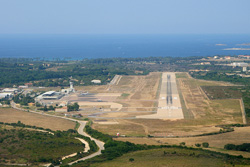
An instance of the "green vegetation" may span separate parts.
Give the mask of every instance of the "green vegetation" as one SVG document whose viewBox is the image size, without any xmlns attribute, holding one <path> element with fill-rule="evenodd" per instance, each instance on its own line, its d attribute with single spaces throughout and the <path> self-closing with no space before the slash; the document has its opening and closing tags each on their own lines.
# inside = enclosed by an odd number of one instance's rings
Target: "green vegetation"
<svg viewBox="0 0 250 167">
<path fill-rule="evenodd" d="M 19 162 L 27 163 L 31 163 L 33 164 L 47 162 L 58 164 L 58 162 L 62 156 L 71 154 L 75 152 L 81 151 L 84 149 L 84 145 L 79 141 L 75 139 L 67 134 L 62 132 L 56 132 L 55 135 L 48 133 L 41 132 L 37 131 L 31 131 L 23 129 L 0 129 L 0 162 L 4 162 L 8 161 L 14 163 L 21 163 Z"/>
<path fill-rule="evenodd" d="M 130 158 L 129 161 L 132 162 L 134 161 L 134 158 Z"/>
<path fill-rule="evenodd" d="M 59 164 L 63 156 L 78 152 L 77 156 L 67 159 L 63 161 L 64 164 L 75 160 L 79 158 L 79 157 L 83 157 L 95 152 L 98 148 L 94 141 L 89 138 L 78 134 L 76 130 L 70 129 L 66 131 L 53 131 L 49 129 L 44 129 L 40 127 L 25 125 L 19 121 L 16 123 L 6 123 L 0 122 L 0 148 L 3 148 L 2 152 L 0 151 L 0 162 L 7 163 L 7 162 L 18 163 L 33 163 L 31 164 L 48 163 Z M 75 139 L 75 137 L 81 138 L 88 142 L 91 150 L 87 153 L 81 153 L 84 149 L 84 145 L 80 141 Z M 36 131 L 32 131 L 24 129 L 15 129 L 16 127 L 37 129 L 40 130 L 45 130 L 44 132 Z M 9 129 L 3 128 L 7 125 L 13 126 L 14 128 Z"/>
<path fill-rule="evenodd" d="M 51 106 L 47 107 L 46 104 L 44 107 L 40 108 L 37 109 L 47 112 L 45 111 L 54 111 L 55 109 L 55 107 Z"/>
<path fill-rule="evenodd" d="M 34 86 L 43 86 L 47 87 L 64 86 L 68 86 L 68 82 L 73 79 L 74 85 L 92 85 L 91 80 L 98 79 L 102 81 L 102 84 L 106 84 L 116 75 L 143 75 L 147 74 L 152 71 L 186 71 L 189 69 L 194 68 L 190 63 L 198 62 L 196 60 L 202 57 L 177 58 L 169 57 L 149 57 L 145 58 L 125 58 L 85 59 L 80 61 L 52 60 L 27 59 L 23 58 L 18 59 L 14 58 L 0 58 L 0 87 L 11 87 L 14 85 L 18 85 L 23 84 L 28 82 L 32 82 Z"/>
<path fill-rule="evenodd" d="M 121 97 L 122 96 L 123 97 L 127 97 L 131 94 L 126 93 L 122 93 Z"/>
<path fill-rule="evenodd" d="M 219 99 L 238 99 L 242 98 L 242 94 L 241 89 L 244 87 L 232 86 L 202 86 L 202 88 L 206 94 L 209 98 L 210 99 L 214 100 Z"/>
<path fill-rule="evenodd" d="M 120 97 L 118 98 L 122 99 L 126 99 L 130 94 L 126 93 L 122 93 Z"/>
<path fill-rule="evenodd" d="M 250 152 L 250 143 L 245 143 L 240 145 L 228 144 L 223 147 L 228 150 L 234 150 L 241 151 Z"/>
<path fill-rule="evenodd" d="M 64 86 L 68 86 L 69 79 L 73 79 L 75 85 L 92 85 L 91 80 L 98 79 L 102 81 L 102 84 L 105 84 L 111 80 L 116 74 L 121 75 L 136 75 L 135 70 L 137 68 L 131 69 L 126 67 L 126 63 L 121 60 L 115 61 L 111 59 L 107 60 L 103 59 L 89 60 L 85 60 L 72 62 L 66 61 L 41 61 L 33 59 L 10 59 L 2 58 L 0 61 L 0 87 L 11 87 L 18 84 L 19 85 L 23 84 L 27 82 L 32 82 L 34 86 L 43 86 L 47 87 Z M 148 73 L 145 68 L 143 74 L 147 74 Z"/>
<path fill-rule="evenodd" d="M 45 130 L 50 132 L 54 132 L 53 131 L 49 129 L 45 129 L 41 127 L 39 127 L 28 125 L 23 124 L 21 121 L 16 122 L 18 123 L 8 123 L 0 122 L 0 125 L 9 125 L 14 127 L 15 129 L 15 127 L 30 128 L 34 129 Z"/>
<path fill-rule="evenodd" d="M 67 105 L 68 109 L 68 112 L 73 111 L 78 111 L 79 110 L 79 106 L 78 103 L 74 103 L 73 105 Z"/>
<path fill-rule="evenodd" d="M 197 147 L 201 147 L 201 144 L 200 143 L 196 143 L 195 146 Z"/>
<path fill-rule="evenodd" d="M 83 162 L 78 164 L 79 165 L 83 165 L 83 166 L 87 165 L 87 166 L 95 162 L 101 162 L 114 159 L 115 158 L 119 157 L 126 153 L 135 151 L 140 150 L 150 149 L 155 148 L 164 147 L 166 146 L 151 146 L 135 144 L 128 142 L 116 141 L 112 139 L 112 137 L 106 134 L 104 134 L 98 131 L 93 129 L 88 125 L 86 125 L 85 130 L 88 134 L 95 138 L 105 142 L 105 150 L 102 150 L 102 154 L 99 156 L 89 160 L 87 160 Z"/>
<path fill-rule="evenodd" d="M 131 167 L 129 166 L 138 167 L 166 166 L 177 167 L 183 166 L 188 167 L 196 167 L 200 166 L 205 167 L 219 167 L 224 166 L 231 167 L 240 165 L 245 166 L 250 166 L 250 160 L 242 158 L 242 156 L 231 156 L 226 154 L 222 154 L 205 150 L 199 149 L 184 148 L 170 147 L 166 147 L 168 148 L 163 148 L 147 150 L 138 151 L 122 155 L 122 156 L 115 159 L 111 161 L 107 161 L 98 163 L 94 163 L 89 166 L 94 167 L 108 167 L 115 166 Z M 80 164 L 82 165 L 76 165 L 74 166 L 84 167 L 88 165 Z"/>
<path fill-rule="evenodd" d="M 248 122 L 249 122 L 250 118 L 250 86 L 203 86 L 202 88 L 208 97 L 213 100 L 220 99 L 229 99 L 234 98 L 243 99 L 245 110 Z"/>
<path fill-rule="evenodd" d="M 209 143 L 205 142 L 203 142 L 202 145 L 202 147 L 207 148 L 209 147 Z"/>
<path fill-rule="evenodd" d="M 184 142 L 180 143 L 180 145 L 172 145 L 174 146 L 166 145 L 157 145 L 159 146 L 151 145 L 143 145 L 135 144 L 128 142 L 117 141 L 113 140 L 110 136 L 97 131 L 97 130 L 92 129 L 88 124 L 85 128 L 86 132 L 92 136 L 92 137 L 96 138 L 105 142 L 105 150 L 102 151 L 102 155 L 87 160 L 73 165 L 75 167 L 100 166 L 125 166 L 128 161 L 134 165 L 132 166 L 145 166 L 145 163 L 141 163 L 150 159 L 149 167 L 152 163 L 158 163 L 158 158 L 164 158 L 160 160 L 159 167 L 166 164 L 171 166 L 176 163 L 177 159 L 182 158 L 180 159 L 188 160 L 192 159 L 192 161 L 187 163 L 188 166 L 196 165 L 197 161 L 201 164 L 207 161 L 207 159 L 213 159 L 214 164 L 220 163 L 219 164 L 227 163 L 225 164 L 250 164 L 250 159 L 245 159 L 241 156 L 231 156 L 231 155 L 214 152 L 207 150 L 203 150 L 200 148 L 196 149 L 191 147 L 186 147 Z M 197 143 L 196 146 L 201 147 L 208 148 L 210 143 L 204 142 L 201 144 Z M 154 158 L 146 158 L 142 155 L 137 156 L 137 154 L 142 152 L 145 154 L 149 154 L 148 156 Z M 174 157 L 173 161 L 169 160 Z M 145 151 L 139 151 L 143 149 Z"/>
<path fill-rule="evenodd" d="M 188 78 L 187 74 L 185 73 L 176 73 L 176 78 Z"/>
<path fill-rule="evenodd" d="M 235 75 L 228 75 L 224 72 L 213 71 L 211 72 L 194 72 L 190 73 L 192 77 L 199 79 L 210 80 L 219 81 L 230 82 L 236 84 L 245 85 L 249 85 L 250 83 L 250 78 L 246 77 L 242 77 L 238 75 L 234 74 Z"/>
<path fill-rule="evenodd" d="M 34 98 L 30 97 L 32 96 L 26 95 L 26 96 L 22 94 L 17 94 L 19 95 L 15 95 L 13 98 L 13 101 L 16 103 L 18 103 L 22 105 L 26 105 L 27 107 L 28 103 L 34 103 L 35 102 Z"/>
</svg>

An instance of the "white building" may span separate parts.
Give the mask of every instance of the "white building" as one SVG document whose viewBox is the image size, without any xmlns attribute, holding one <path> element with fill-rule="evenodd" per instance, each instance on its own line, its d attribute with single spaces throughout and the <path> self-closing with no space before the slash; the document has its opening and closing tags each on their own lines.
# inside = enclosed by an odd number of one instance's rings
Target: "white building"
<svg viewBox="0 0 250 167">
<path fill-rule="evenodd" d="M 235 62 L 230 64 L 235 67 L 242 67 L 242 71 L 245 72 L 247 71 L 248 63 L 242 62 Z"/>
<path fill-rule="evenodd" d="M 93 80 L 90 82 L 97 84 L 101 84 L 101 80 Z"/>
<path fill-rule="evenodd" d="M 50 91 L 43 93 L 43 94 L 38 96 L 36 99 L 39 100 L 43 100 L 41 99 L 46 100 L 55 100 L 59 99 L 65 95 L 63 94 L 62 94 L 59 92 L 51 91 Z"/>
<path fill-rule="evenodd" d="M 248 65 L 248 63 L 242 62 L 235 62 L 231 64 L 232 66 L 237 67 L 235 66 L 242 67 L 247 67 Z"/>
<path fill-rule="evenodd" d="M 61 90 L 62 93 L 66 94 L 70 94 L 71 92 L 75 92 L 75 90 L 73 86 L 73 82 L 70 82 L 70 88 L 64 89 Z"/>
<path fill-rule="evenodd" d="M 13 97 L 13 93 L 0 93 L 0 99 L 8 98 L 8 99 Z"/>
<path fill-rule="evenodd" d="M 19 89 L 15 88 L 6 88 L 2 90 L 2 92 L 7 93 L 11 93 L 15 94 L 15 93 L 19 92 Z"/>
</svg>

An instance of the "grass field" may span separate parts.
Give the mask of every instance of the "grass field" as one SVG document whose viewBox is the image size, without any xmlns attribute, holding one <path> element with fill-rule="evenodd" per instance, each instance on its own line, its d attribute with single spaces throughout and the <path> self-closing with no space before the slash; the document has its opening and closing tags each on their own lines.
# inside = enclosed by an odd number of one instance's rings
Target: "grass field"
<svg viewBox="0 0 250 167">
<path fill-rule="evenodd" d="M 185 119 L 194 119 L 194 116 L 192 112 L 187 107 L 184 99 L 183 96 L 182 92 L 180 88 L 180 83 L 178 79 L 177 80 L 176 85 L 177 83 L 177 89 L 178 91 L 181 104 L 183 113 Z M 177 73 L 176 76 L 176 78 L 188 78 L 188 75 L 185 73 Z"/>
<path fill-rule="evenodd" d="M 97 163 L 90 166 L 93 167 L 115 167 L 119 166 L 126 167 L 153 167 L 151 166 L 158 167 L 164 167 L 162 166 L 171 167 L 183 167 L 181 166 L 190 167 L 222 167 L 222 166 L 226 167 L 230 167 L 237 166 L 243 164 L 250 165 L 250 161 L 241 159 L 230 160 L 226 158 L 226 156 L 214 153 L 211 153 L 200 150 L 192 150 L 177 148 L 166 148 L 162 149 L 156 149 L 143 151 L 139 151 L 131 153 L 126 154 L 122 156 L 111 161 L 101 163 Z M 131 157 L 133 160 L 130 161 Z"/>
<path fill-rule="evenodd" d="M 187 110 L 190 110 L 193 114 L 196 119 L 202 119 L 204 125 L 228 124 L 233 123 L 242 123 L 242 120 L 240 104 L 239 100 L 232 99 L 228 99 L 223 101 L 217 101 L 208 99 L 206 95 L 203 91 L 200 86 L 225 86 L 225 83 L 210 81 L 197 80 L 190 77 L 186 78 L 188 77 L 183 78 L 179 77 L 178 81 L 179 81 L 180 88 L 186 105 Z"/>
<path fill-rule="evenodd" d="M 202 88 L 206 94 L 210 99 L 227 99 L 234 98 L 234 99 L 238 98 L 238 99 L 242 98 L 241 87 L 239 87 L 233 86 L 235 87 L 229 86 L 202 86 Z"/>
<path fill-rule="evenodd" d="M 38 127 L 42 127 L 46 129 L 57 130 L 63 130 L 74 129 L 75 125 L 75 122 L 70 121 L 58 118 L 46 116 L 43 115 L 26 112 L 10 108 L 0 108 L 0 122 L 12 123 L 16 123 L 19 121 L 27 125 L 37 126 Z"/>
</svg>

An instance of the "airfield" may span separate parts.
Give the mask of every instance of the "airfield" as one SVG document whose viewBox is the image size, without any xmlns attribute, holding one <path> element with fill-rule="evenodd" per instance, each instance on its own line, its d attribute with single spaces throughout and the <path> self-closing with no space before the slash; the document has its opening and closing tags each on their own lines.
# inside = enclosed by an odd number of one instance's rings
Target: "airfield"
<svg viewBox="0 0 250 167">
<path fill-rule="evenodd" d="M 141 137 L 150 135 L 156 137 L 185 137 L 207 133 L 218 132 L 221 128 L 216 125 L 243 123 L 244 118 L 242 117 L 243 109 L 240 99 L 213 100 L 209 99 L 202 89 L 202 86 L 232 86 L 232 84 L 221 82 L 198 80 L 190 77 L 188 73 L 161 72 L 155 72 L 148 75 L 124 76 L 117 76 L 111 81 L 109 85 L 99 85 L 79 87 L 75 87 L 76 92 L 65 96 L 57 101 L 71 103 L 77 102 L 80 106 L 80 111 L 71 113 L 81 114 L 84 118 L 88 118 L 92 120 L 94 128 L 102 132 L 114 136 L 118 133 L 123 136 L 132 137 Z M 66 113 L 55 113 L 58 115 L 63 115 Z"/>
<path fill-rule="evenodd" d="M 241 99 L 227 99 L 213 100 L 209 98 L 203 89 L 203 86 L 207 87 L 212 86 L 224 86 L 235 86 L 228 83 L 222 82 L 198 80 L 191 77 L 188 73 L 156 72 L 147 75 L 123 76 L 117 76 L 109 85 L 99 85 L 75 87 L 75 92 L 68 94 L 57 100 L 45 100 L 49 103 L 73 103 L 77 102 L 80 106 L 80 110 L 72 112 L 57 112 L 49 111 L 49 114 L 67 117 L 74 114 L 83 116 L 76 119 L 83 120 L 87 118 L 92 121 L 92 128 L 109 135 L 113 136 L 115 140 L 127 141 L 139 144 L 152 144 L 156 145 L 167 144 L 178 144 L 184 141 L 187 146 L 194 146 L 196 143 L 209 142 L 212 150 L 221 152 L 224 145 L 229 143 L 236 144 L 246 143 L 249 139 L 249 127 L 234 128 L 233 132 L 211 135 L 199 136 L 208 133 L 217 133 L 224 130 L 221 125 L 234 124 L 246 124 L 246 119 L 244 116 L 244 107 Z M 59 129 L 61 130 L 74 127 L 74 123 L 71 122 L 63 123 L 53 118 L 46 120 L 41 116 L 32 115 L 32 113 L 26 112 L 21 113 L 13 109 L 5 109 L 0 112 L 0 121 L 11 122 L 16 122 L 16 120 L 32 125 L 37 123 L 44 128 Z M 55 88 L 45 88 L 45 91 L 55 90 Z M 244 157 L 250 157 L 250 153 L 244 153 Z M 243 153 L 233 152 L 229 153 L 238 155 Z M 46 126 L 41 123 L 46 122 Z M 119 137 L 115 135 L 119 132 Z"/>
</svg>

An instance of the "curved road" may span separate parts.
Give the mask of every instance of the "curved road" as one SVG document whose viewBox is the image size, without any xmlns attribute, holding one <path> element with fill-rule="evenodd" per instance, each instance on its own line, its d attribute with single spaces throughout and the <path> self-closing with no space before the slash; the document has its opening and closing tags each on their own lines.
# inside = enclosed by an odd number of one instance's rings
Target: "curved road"
<svg viewBox="0 0 250 167">
<path fill-rule="evenodd" d="M 80 161 L 84 161 L 84 160 L 92 158 L 101 154 L 101 150 L 104 150 L 104 145 L 105 143 L 101 141 L 91 137 L 90 135 L 85 132 L 84 133 L 84 128 L 86 124 L 86 121 L 77 121 L 80 123 L 80 127 L 78 129 L 78 133 L 84 136 L 86 136 L 90 138 L 91 140 L 95 141 L 95 142 L 99 148 L 100 149 L 96 152 L 90 155 L 77 160 L 68 164 L 69 165 L 71 165 Z"/>
<path fill-rule="evenodd" d="M 100 149 L 96 152 L 90 155 L 77 160 L 68 164 L 69 165 L 71 165 L 80 161 L 82 161 L 92 158 L 101 154 L 101 151 L 105 149 L 104 146 L 105 143 L 92 137 L 88 134 L 85 132 L 84 131 L 85 126 L 87 122 L 88 121 L 81 121 L 70 118 L 64 117 L 53 115 L 48 114 L 44 113 L 37 112 L 35 111 L 29 110 L 29 112 L 42 115 L 54 117 L 60 118 L 72 121 L 77 122 L 81 125 L 80 126 L 78 129 L 78 133 L 81 135 L 89 137 L 91 140 L 95 141 L 95 142 L 99 148 Z M 27 110 L 16 107 L 16 103 L 12 102 L 11 103 L 12 108 L 19 110 L 26 111 L 27 111 Z"/>
</svg>

